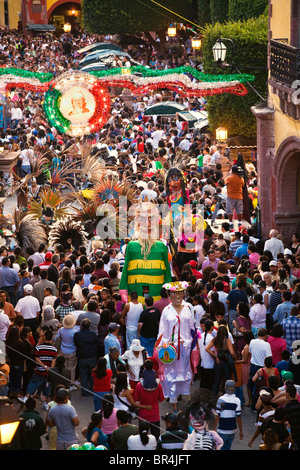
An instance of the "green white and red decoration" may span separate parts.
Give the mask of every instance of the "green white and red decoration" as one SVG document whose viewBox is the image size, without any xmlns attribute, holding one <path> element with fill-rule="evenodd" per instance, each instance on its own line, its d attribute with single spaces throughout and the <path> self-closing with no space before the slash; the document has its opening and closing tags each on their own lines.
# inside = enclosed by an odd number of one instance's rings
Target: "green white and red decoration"
<svg viewBox="0 0 300 470">
<path fill-rule="evenodd" d="M 35 73 L 21 69 L 0 67 L 0 84 L 8 90 L 14 88 L 21 88 L 44 94 L 44 111 L 49 124 L 55 127 L 59 133 L 78 137 L 99 131 L 108 120 L 111 110 L 111 103 L 109 91 L 110 87 L 127 88 L 135 95 L 143 95 L 157 90 L 168 89 L 186 97 L 202 97 L 227 93 L 242 96 L 246 95 L 248 91 L 244 84 L 254 80 L 254 76 L 246 74 L 214 75 L 205 74 L 189 66 L 180 67 L 164 70 L 153 70 L 144 66 L 133 66 L 129 68 L 116 68 L 88 73 L 79 71 L 66 72 L 55 79 L 50 73 Z"/>
</svg>

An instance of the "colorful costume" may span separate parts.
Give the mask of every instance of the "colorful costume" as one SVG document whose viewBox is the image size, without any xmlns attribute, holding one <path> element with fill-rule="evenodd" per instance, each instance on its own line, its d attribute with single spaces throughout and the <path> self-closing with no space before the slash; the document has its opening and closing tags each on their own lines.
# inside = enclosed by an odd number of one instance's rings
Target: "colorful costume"
<svg viewBox="0 0 300 470">
<path fill-rule="evenodd" d="M 140 242 L 136 240 L 133 240 L 128 243 L 126 250 L 124 268 L 123 266 L 119 290 L 125 290 L 129 293 L 135 290 L 138 294 L 138 301 L 144 304 L 144 299 L 147 294 L 155 299 L 153 300 L 155 301 L 160 299 L 160 293 L 163 283 L 171 281 L 171 274 L 168 256 L 168 250 L 164 243 L 158 240 L 153 243 L 149 254 L 145 260 L 142 251 L 142 246 Z"/>
<path fill-rule="evenodd" d="M 161 314 L 158 337 L 155 347 L 159 358 L 159 348 L 164 348 L 171 344 L 176 348 L 177 356 L 173 362 L 169 363 L 160 363 L 159 374 L 165 397 L 170 399 L 170 403 L 177 403 L 177 398 L 180 394 L 189 395 L 193 376 L 193 372 L 191 366 L 191 351 L 193 347 L 194 323 L 194 314 L 191 304 L 184 301 L 182 303 L 183 307 L 179 315 L 171 303 L 165 307 Z M 187 283 L 176 282 L 163 285 L 167 290 L 174 291 L 185 290 Z"/>
<path fill-rule="evenodd" d="M 155 301 L 160 299 L 160 292 L 163 284 L 172 280 L 168 254 L 168 248 L 163 242 L 159 240 L 159 226 L 160 216 L 156 205 L 150 202 L 141 202 L 135 206 L 135 224 L 134 233 L 137 240 L 133 240 L 128 243 L 125 254 L 125 261 L 119 287 L 119 291 L 124 301 L 127 294 L 135 290 L 138 294 L 138 301 L 144 304 L 144 299 L 147 295 L 153 297 Z"/>
</svg>

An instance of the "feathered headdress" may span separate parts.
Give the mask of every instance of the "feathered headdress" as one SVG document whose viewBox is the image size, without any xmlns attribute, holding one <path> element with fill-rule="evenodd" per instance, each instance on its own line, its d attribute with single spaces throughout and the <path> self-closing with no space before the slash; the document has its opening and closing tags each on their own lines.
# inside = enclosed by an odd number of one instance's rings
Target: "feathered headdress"
<svg viewBox="0 0 300 470">
<path fill-rule="evenodd" d="M 40 195 L 40 202 L 33 199 L 30 200 L 28 209 L 28 213 L 32 215 L 35 219 L 39 219 L 43 216 L 43 212 L 46 208 L 50 208 L 53 212 L 53 216 L 55 220 L 65 217 L 70 214 L 69 213 L 68 207 L 63 207 L 64 199 L 60 191 L 49 188 L 41 190 Z"/>
<path fill-rule="evenodd" d="M 25 252 L 27 247 L 32 247 L 36 252 L 41 243 L 47 243 L 47 239 L 46 234 L 44 230 L 39 221 L 29 214 L 15 210 L 13 214 L 14 223 L 15 227 L 15 236 L 18 244 Z"/>
<path fill-rule="evenodd" d="M 81 223 L 74 220 L 74 218 L 70 216 L 57 220 L 52 226 L 49 233 L 49 237 L 48 244 L 52 247 L 56 247 L 59 243 L 66 249 L 70 249 L 73 247 L 77 250 L 79 246 L 87 244 L 87 234 L 83 228 Z"/>
</svg>

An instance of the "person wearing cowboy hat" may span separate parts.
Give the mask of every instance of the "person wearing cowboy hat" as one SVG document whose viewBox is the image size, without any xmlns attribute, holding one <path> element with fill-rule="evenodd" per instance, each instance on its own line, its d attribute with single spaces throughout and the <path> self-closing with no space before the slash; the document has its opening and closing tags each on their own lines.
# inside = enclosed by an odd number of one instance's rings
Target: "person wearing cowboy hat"
<svg viewBox="0 0 300 470">
<path fill-rule="evenodd" d="M 147 354 L 145 349 L 141 344 L 139 339 L 133 339 L 130 347 L 122 356 L 122 358 L 127 365 L 128 369 L 129 377 L 129 382 L 132 390 L 134 391 L 136 386 L 140 379 L 140 372 L 143 365 L 147 357 Z"/>
<path fill-rule="evenodd" d="M 71 370 L 71 382 L 74 383 L 75 379 L 75 375 L 77 363 L 77 351 L 76 346 L 74 340 L 74 336 L 77 331 L 79 331 L 79 327 L 76 324 L 76 319 L 70 312 L 63 317 L 62 323 L 63 327 L 59 329 L 57 334 L 53 340 L 60 340 L 60 352 L 65 358 L 65 366 Z M 78 389 L 73 384 L 70 388 L 71 391 Z"/>
<path fill-rule="evenodd" d="M 164 373 L 164 379 L 162 382 L 164 396 L 169 399 L 174 409 L 177 410 L 177 397 L 180 395 L 189 395 L 193 375 L 191 367 L 190 360 L 193 339 L 192 332 L 195 328 L 194 316 L 192 306 L 184 300 L 186 289 L 189 283 L 177 281 L 168 283 L 163 286 L 168 292 L 171 302 L 162 312 L 160 320 L 158 338 L 156 344 L 156 349 L 170 345 L 176 348 L 177 356 L 172 363 L 163 363 Z"/>
</svg>

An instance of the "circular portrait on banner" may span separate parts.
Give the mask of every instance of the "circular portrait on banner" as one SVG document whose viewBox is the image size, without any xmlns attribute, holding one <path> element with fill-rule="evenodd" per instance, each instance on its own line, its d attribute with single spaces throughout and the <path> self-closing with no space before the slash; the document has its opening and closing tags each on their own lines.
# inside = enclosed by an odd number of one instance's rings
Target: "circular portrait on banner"
<svg viewBox="0 0 300 470">
<path fill-rule="evenodd" d="M 60 103 L 60 110 L 64 117 L 70 120 L 72 124 L 76 124 L 80 123 L 84 121 L 88 121 L 93 115 L 95 111 L 96 106 L 95 97 L 89 90 L 83 87 L 78 86 L 65 91 L 61 98 Z"/>
<path fill-rule="evenodd" d="M 109 91 L 97 78 L 81 71 L 63 74 L 51 82 L 49 89 L 45 94 L 44 109 L 47 118 L 50 124 L 56 128 L 58 132 L 68 134 L 72 136 L 81 136 L 96 132 L 103 127 L 110 115 L 111 104 Z"/>
</svg>

